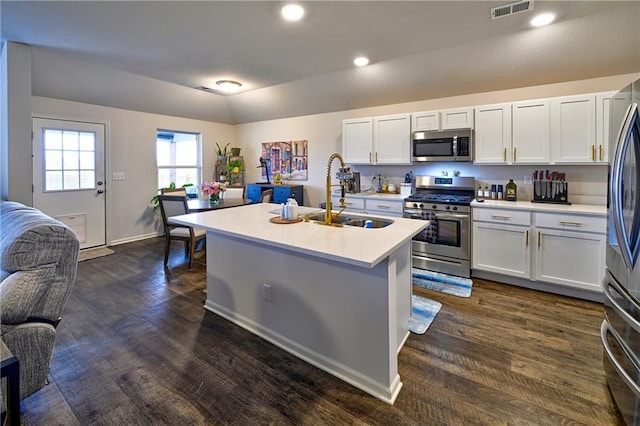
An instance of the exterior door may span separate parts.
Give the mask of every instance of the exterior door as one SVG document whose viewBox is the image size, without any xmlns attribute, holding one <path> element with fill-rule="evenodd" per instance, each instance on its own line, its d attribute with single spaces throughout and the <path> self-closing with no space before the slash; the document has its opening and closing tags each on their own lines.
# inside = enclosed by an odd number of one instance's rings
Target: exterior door
<svg viewBox="0 0 640 426">
<path fill-rule="evenodd" d="M 105 124 L 41 118 L 33 118 L 33 203 L 36 208 L 66 224 L 78 234 L 81 249 L 106 245 L 105 151 L 105 140 L 106 128 Z"/>
</svg>

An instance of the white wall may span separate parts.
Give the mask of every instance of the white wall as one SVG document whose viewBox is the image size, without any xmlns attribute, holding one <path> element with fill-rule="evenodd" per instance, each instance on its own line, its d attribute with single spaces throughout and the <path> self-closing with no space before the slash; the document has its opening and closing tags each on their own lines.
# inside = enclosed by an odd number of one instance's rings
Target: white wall
<svg viewBox="0 0 640 426">
<path fill-rule="evenodd" d="M 222 146 L 228 142 L 234 145 L 234 126 L 182 118 L 152 114 L 40 97 L 31 97 L 32 115 L 41 115 L 80 120 L 108 121 L 109 132 L 107 146 L 107 160 L 108 226 L 107 244 L 115 244 L 156 234 L 160 228 L 159 212 L 156 216 L 150 205 L 150 200 L 157 191 L 156 144 L 157 129 L 163 129 L 198 133 L 202 133 L 203 174 L 205 180 L 213 179 L 213 168 L 216 158 L 216 142 Z M 126 177 L 125 181 L 111 181 L 111 174 L 115 172 L 124 172 Z"/>
<path fill-rule="evenodd" d="M 236 144 L 243 147 L 245 159 L 258 159 L 262 142 L 304 139 L 309 140 L 309 181 L 294 182 L 305 185 L 305 205 L 317 206 L 325 197 L 326 161 L 333 152 L 341 152 L 341 123 L 343 119 L 471 106 L 604 91 L 618 90 L 640 77 L 637 73 L 602 78 L 532 87 L 474 94 L 424 101 L 306 116 L 236 125 Z M 524 184 L 524 175 L 531 175 L 534 166 L 485 166 L 457 163 L 432 163 L 401 166 L 356 166 L 352 169 L 362 172 L 362 188 L 370 186 L 372 176 L 379 173 L 389 178 L 390 183 L 401 183 L 405 174 L 411 169 L 415 175 L 440 175 L 443 170 L 450 171 L 457 168 L 464 175 L 473 176 L 484 182 L 505 184 L 511 177 L 519 186 L 519 192 L 526 197 L 533 190 Z M 607 166 L 560 166 L 543 168 L 565 172 L 570 183 L 570 194 L 575 202 L 602 204 L 606 203 Z M 260 170 L 252 167 L 249 160 L 247 171 L 247 182 L 260 181 Z M 332 168 L 333 176 L 337 166 L 337 161 Z"/>
</svg>

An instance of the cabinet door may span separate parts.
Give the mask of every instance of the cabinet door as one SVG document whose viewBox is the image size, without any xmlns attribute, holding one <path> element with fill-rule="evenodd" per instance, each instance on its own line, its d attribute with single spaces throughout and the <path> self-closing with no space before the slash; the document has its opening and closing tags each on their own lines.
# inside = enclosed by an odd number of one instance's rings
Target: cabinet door
<svg viewBox="0 0 640 426">
<path fill-rule="evenodd" d="M 359 213 L 364 213 L 364 206 L 365 204 L 363 199 L 359 198 L 353 198 L 346 196 L 344 203 L 346 208 L 345 209 L 346 212 Z M 331 196 L 332 206 L 332 210 L 336 211 L 340 210 L 340 196 Z"/>
<path fill-rule="evenodd" d="M 535 270 L 535 280 L 543 281 L 586 290 L 601 292 L 601 283 L 605 273 L 606 245 L 606 238 L 604 234 L 595 234 L 549 229 L 536 229 Z"/>
<path fill-rule="evenodd" d="M 474 142 L 475 148 L 474 163 L 497 164 L 511 163 L 511 104 L 501 104 L 499 105 L 492 105 L 482 106 L 475 108 L 475 127 Z"/>
<path fill-rule="evenodd" d="M 291 189 L 288 187 L 284 187 L 276 186 L 272 188 L 274 189 L 273 195 L 272 202 L 277 204 L 286 203 L 288 198 L 291 196 Z"/>
<path fill-rule="evenodd" d="M 365 200 L 365 207 L 366 213 L 371 214 L 388 216 L 397 217 L 402 217 L 403 213 L 404 200 L 395 200 L 373 199 L 369 198 Z"/>
<path fill-rule="evenodd" d="M 551 103 L 551 161 L 558 163 L 583 163 L 596 161 L 597 157 L 595 137 L 596 130 L 595 117 L 595 95 L 581 95 L 568 97 L 552 98 Z"/>
<path fill-rule="evenodd" d="M 440 130 L 439 111 L 427 111 L 425 112 L 420 112 L 411 114 L 412 120 L 412 131 L 425 131 Z"/>
<path fill-rule="evenodd" d="M 616 92 L 605 92 L 596 95 L 596 162 L 603 163 L 609 163 L 609 158 L 610 122 L 610 111 L 612 99 Z"/>
<path fill-rule="evenodd" d="M 254 203 L 258 203 L 261 195 L 262 189 L 263 188 L 259 185 L 248 185 L 246 186 L 245 197 L 250 200 Z"/>
<path fill-rule="evenodd" d="M 363 118 L 359 119 L 343 120 L 343 126 L 342 155 L 346 163 L 357 164 L 368 164 L 372 163 L 373 157 L 373 118 Z"/>
<path fill-rule="evenodd" d="M 500 225 L 482 222 L 473 222 L 473 243 L 472 264 L 473 269 L 483 270 L 523 278 L 530 278 L 530 260 L 529 227 L 506 225 Z"/>
<path fill-rule="evenodd" d="M 411 148 L 410 114 L 374 117 L 374 163 L 379 164 L 411 164 L 411 155 L 410 157 Z"/>
<path fill-rule="evenodd" d="M 550 114 L 549 101 L 545 100 L 519 102 L 512 104 L 512 162 L 532 164 L 541 163 L 548 163 L 550 158 L 549 149 L 550 132 L 549 127 Z"/>
<path fill-rule="evenodd" d="M 474 123 L 473 108 L 463 108 L 459 109 L 451 109 L 440 111 L 440 124 L 441 130 L 448 130 L 466 128 L 474 128 Z"/>
</svg>

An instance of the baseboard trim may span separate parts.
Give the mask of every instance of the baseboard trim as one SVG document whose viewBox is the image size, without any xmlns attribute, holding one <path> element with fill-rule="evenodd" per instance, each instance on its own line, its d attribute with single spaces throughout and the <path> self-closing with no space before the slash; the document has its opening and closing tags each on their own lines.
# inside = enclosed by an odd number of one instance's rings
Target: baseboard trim
<svg viewBox="0 0 640 426">
<path fill-rule="evenodd" d="M 113 246 L 148 239 L 158 237 L 160 237 L 164 235 L 163 233 L 152 233 L 148 234 L 145 234 L 126 238 L 113 240 L 107 245 L 109 246 Z"/>
</svg>

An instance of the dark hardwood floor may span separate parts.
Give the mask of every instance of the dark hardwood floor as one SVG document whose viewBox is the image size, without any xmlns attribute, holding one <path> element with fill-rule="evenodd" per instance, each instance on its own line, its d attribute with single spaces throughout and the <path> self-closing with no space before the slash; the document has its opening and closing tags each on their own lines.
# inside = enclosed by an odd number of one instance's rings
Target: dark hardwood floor
<svg viewBox="0 0 640 426">
<path fill-rule="evenodd" d="M 50 373 L 50 384 L 20 404 L 23 425 L 226 424 L 331 425 L 335 424 L 386 425 L 507 425 L 559 425 L 566 424 L 611 425 L 623 424 L 612 403 L 603 375 L 599 328 L 603 316 L 602 305 L 476 279 L 471 298 L 460 298 L 422 289 L 415 292 L 441 302 L 444 306 L 425 335 L 411 335 L 399 356 L 399 372 L 404 385 L 393 407 L 296 358 L 231 323 L 203 309 L 205 282 L 205 259 L 198 260 L 192 270 L 187 269 L 182 246 L 174 243 L 168 270 L 163 267 L 163 239 L 159 238 L 115 246 L 113 255 L 79 263 L 77 281 L 66 306 L 58 331 Z"/>
</svg>

